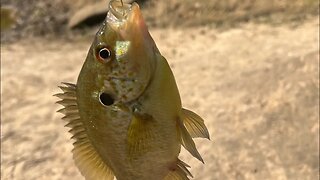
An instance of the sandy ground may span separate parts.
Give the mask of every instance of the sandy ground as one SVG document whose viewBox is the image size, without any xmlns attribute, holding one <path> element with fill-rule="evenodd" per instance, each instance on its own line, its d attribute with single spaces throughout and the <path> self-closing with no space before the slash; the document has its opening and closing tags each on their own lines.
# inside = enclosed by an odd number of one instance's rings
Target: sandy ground
<svg viewBox="0 0 320 180">
<path fill-rule="evenodd" d="M 195 111 L 204 118 L 211 134 L 212 141 L 197 139 L 196 143 L 205 161 L 205 166 L 183 151 L 180 157 L 190 165 L 195 180 L 274 179 L 285 180 L 290 179 L 319 180 L 319 54 L 319 25 L 317 17 L 295 28 L 290 28 L 284 25 L 275 27 L 265 25 L 249 24 L 222 32 L 206 28 L 168 29 L 154 29 L 150 30 L 162 53 L 168 60 L 174 72 L 184 106 Z M 75 166 L 71 157 L 72 141 L 61 119 L 62 115 L 54 112 L 60 107 L 54 103 L 57 99 L 51 95 L 58 92 L 57 86 L 61 81 L 75 82 L 91 42 L 87 40 L 76 40 L 69 42 L 61 40 L 29 39 L 1 47 L 1 178 L 5 180 L 23 180 L 62 179 L 77 180 L 82 178 Z"/>
</svg>

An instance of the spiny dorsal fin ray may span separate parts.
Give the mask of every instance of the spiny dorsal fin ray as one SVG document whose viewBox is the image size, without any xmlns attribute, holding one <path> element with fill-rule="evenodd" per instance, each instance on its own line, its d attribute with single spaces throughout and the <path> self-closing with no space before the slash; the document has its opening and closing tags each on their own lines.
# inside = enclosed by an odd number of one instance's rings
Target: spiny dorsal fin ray
<svg viewBox="0 0 320 180">
<path fill-rule="evenodd" d="M 68 131 L 70 133 L 74 135 L 77 133 L 81 133 L 79 132 L 85 133 L 85 127 L 84 129 L 83 125 L 79 126 L 74 127 Z"/>
<path fill-rule="evenodd" d="M 65 115 L 66 116 L 62 117 L 62 120 L 64 120 L 68 122 L 76 120 L 80 120 L 80 117 L 78 113 L 77 114 Z"/>
<path fill-rule="evenodd" d="M 70 137 L 75 140 L 74 145 L 73 153 L 73 157 L 76 165 L 79 169 L 82 175 L 88 180 L 97 180 L 95 179 L 104 180 L 113 180 L 114 176 L 112 171 L 103 161 L 92 145 L 88 137 L 84 126 L 79 114 L 79 110 L 77 105 L 76 90 L 76 85 L 69 83 L 64 83 L 63 82 L 64 86 L 59 86 L 63 93 L 60 93 L 53 95 L 62 99 L 56 103 L 63 105 L 65 107 L 57 111 L 66 115 L 62 119 L 68 123 L 64 126 L 72 128 L 68 131 L 74 136 Z"/>
<path fill-rule="evenodd" d="M 61 86 L 57 86 L 64 92 L 73 92 L 73 89 L 69 90 L 71 89 L 69 87 Z"/>
<path fill-rule="evenodd" d="M 191 136 L 193 138 L 201 137 L 202 138 L 206 138 L 210 140 L 210 137 L 209 132 L 207 128 L 204 123 L 204 121 L 200 116 L 193 112 L 189 110 L 183 108 L 182 111 L 180 118 L 182 119 L 184 125 Z"/>
<path fill-rule="evenodd" d="M 204 162 L 195 145 L 195 144 L 187 130 L 179 118 L 178 121 L 178 131 L 180 134 L 180 139 L 181 143 L 187 151 L 196 158 L 203 163 L 205 163 Z"/>
<path fill-rule="evenodd" d="M 76 89 L 76 85 L 71 83 L 63 82 L 61 83 L 63 84 L 69 88 L 70 89 L 74 89 L 75 90 Z"/>
<path fill-rule="evenodd" d="M 165 180 L 189 180 L 188 176 L 193 177 L 192 175 L 187 168 L 187 167 L 191 167 L 185 163 L 179 159 L 178 158 L 176 166 L 173 171 L 172 169 L 164 179 Z"/>
<path fill-rule="evenodd" d="M 70 127 L 71 128 L 82 125 L 82 123 L 80 119 L 75 119 L 77 120 L 67 121 L 70 122 L 66 124 L 65 127 Z"/>
<path fill-rule="evenodd" d="M 73 105 L 77 105 L 77 104 L 76 100 L 70 99 L 62 99 L 62 100 L 55 102 L 57 103 L 64 106 Z"/>
<path fill-rule="evenodd" d="M 53 95 L 61 99 L 67 99 L 76 100 L 76 97 L 74 92 L 66 92 L 62 93 L 58 93 Z"/>
<path fill-rule="evenodd" d="M 63 108 L 57 111 L 57 112 L 61 113 L 65 115 L 78 114 L 79 112 L 77 106 L 78 105 L 68 105 Z"/>
</svg>

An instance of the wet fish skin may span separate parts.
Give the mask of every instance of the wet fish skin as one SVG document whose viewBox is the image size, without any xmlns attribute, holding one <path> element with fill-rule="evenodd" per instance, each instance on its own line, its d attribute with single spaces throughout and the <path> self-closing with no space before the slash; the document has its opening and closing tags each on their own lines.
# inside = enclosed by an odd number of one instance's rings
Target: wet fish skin
<svg viewBox="0 0 320 180">
<path fill-rule="evenodd" d="M 161 55 L 147 29 L 138 5 L 135 3 L 125 9 L 121 10 L 123 16 L 112 17 L 110 13 L 98 32 L 92 45 L 89 50 L 87 57 L 79 75 L 76 85 L 70 84 L 60 87 L 65 93 L 56 95 L 63 100 L 58 102 L 66 107 L 61 112 L 65 114 L 64 119 L 68 121 L 68 126 L 75 140 L 73 154 L 75 163 L 86 179 L 111 179 L 115 176 L 118 180 L 145 179 L 187 179 L 192 174 L 187 170 L 188 165 L 179 160 L 178 156 L 182 145 L 196 158 L 203 161 L 192 139 L 194 137 L 209 138 L 209 133 L 202 118 L 191 111 L 182 108 L 179 92 L 172 72 L 165 58 Z M 99 53 L 104 47 L 111 52 L 109 58 L 100 58 Z M 101 99 L 104 94 L 108 99 Z M 112 1 L 111 5 L 118 2 Z M 104 105 L 104 101 L 109 103 Z"/>
</svg>

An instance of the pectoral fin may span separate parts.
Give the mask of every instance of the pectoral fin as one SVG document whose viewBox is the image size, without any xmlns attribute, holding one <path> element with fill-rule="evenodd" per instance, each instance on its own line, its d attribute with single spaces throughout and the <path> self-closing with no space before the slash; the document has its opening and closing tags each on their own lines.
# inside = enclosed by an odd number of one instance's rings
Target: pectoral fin
<svg viewBox="0 0 320 180">
<path fill-rule="evenodd" d="M 180 139 L 181 143 L 187 151 L 188 151 L 196 158 L 203 163 L 205 163 L 204 162 L 201 156 L 197 150 L 197 149 L 194 142 L 191 137 L 183 123 L 182 123 L 180 119 L 179 118 L 177 123 L 178 125 L 178 131 L 180 134 Z"/>
<path fill-rule="evenodd" d="M 183 108 L 182 111 L 181 117 L 180 117 L 182 120 L 184 125 L 191 136 L 192 138 L 196 138 L 198 137 L 202 138 L 206 138 L 210 140 L 210 136 L 207 128 L 204 123 L 204 121 L 200 116 L 193 112 L 189 110 Z"/>
<path fill-rule="evenodd" d="M 152 147 L 150 143 L 156 139 L 156 135 L 155 134 L 152 130 L 155 122 L 152 116 L 147 114 L 141 114 L 135 113 L 132 118 L 131 123 L 128 130 L 128 139 L 127 137 L 128 145 L 128 154 L 130 158 L 134 158 L 142 154 L 148 150 Z"/>
</svg>

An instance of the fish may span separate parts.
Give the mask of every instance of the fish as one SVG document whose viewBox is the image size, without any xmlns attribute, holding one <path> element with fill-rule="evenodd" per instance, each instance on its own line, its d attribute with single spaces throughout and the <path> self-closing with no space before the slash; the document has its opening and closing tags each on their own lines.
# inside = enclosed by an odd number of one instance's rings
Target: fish
<svg viewBox="0 0 320 180">
<path fill-rule="evenodd" d="M 178 158 L 182 146 L 193 156 L 204 164 L 204 162 L 192 138 L 205 138 L 210 140 L 209 132 L 202 118 L 192 111 L 182 107 L 179 91 L 172 71 L 167 61 L 161 54 L 149 32 L 138 3 L 128 3 L 112 0 L 109 4 L 109 10 L 105 19 L 95 36 L 79 75 L 76 84 L 64 82 L 59 86 L 62 92 L 54 95 L 61 99 L 57 103 L 65 107 L 57 111 L 64 114 L 63 120 L 65 120 L 74 140 L 72 153 L 75 164 L 86 180 L 111 180 L 115 178 L 119 180 L 187 180 L 193 177 L 189 170 L 190 166 Z"/>
</svg>

